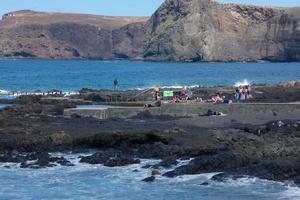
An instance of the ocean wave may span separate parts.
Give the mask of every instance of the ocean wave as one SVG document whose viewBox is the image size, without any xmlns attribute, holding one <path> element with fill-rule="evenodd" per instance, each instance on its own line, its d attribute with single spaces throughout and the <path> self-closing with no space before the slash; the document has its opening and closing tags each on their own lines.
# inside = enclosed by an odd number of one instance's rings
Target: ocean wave
<svg viewBox="0 0 300 200">
<path fill-rule="evenodd" d="M 185 182 L 195 180 L 200 184 L 208 181 L 211 180 L 212 177 L 220 173 L 218 172 L 214 173 L 206 173 L 190 175 L 182 175 L 171 179 L 169 178 L 166 179 L 172 180 L 178 182 Z"/>
<path fill-rule="evenodd" d="M 239 81 L 234 84 L 234 87 L 247 86 L 251 85 L 251 82 L 246 79 Z"/>
<path fill-rule="evenodd" d="M 0 90 L 0 98 L 7 98 L 7 99 L 20 96 L 25 95 L 48 95 L 48 90 L 47 92 L 43 91 L 38 91 L 34 92 L 30 91 L 12 91 L 4 90 Z M 61 94 L 66 97 L 73 95 L 75 95 L 79 94 L 79 92 L 69 91 L 62 91 Z"/>
<path fill-rule="evenodd" d="M 0 95 L 7 95 L 11 93 L 9 91 L 0 89 Z"/>
<path fill-rule="evenodd" d="M 200 87 L 200 85 L 171 85 L 169 86 L 154 86 L 144 87 L 140 88 L 142 87 L 133 88 L 130 90 L 148 90 L 156 88 L 167 89 L 177 89 L 188 88 L 190 89 Z"/>
<path fill-rule="evenodd" d="M 280 196 L 282 197 L 279 199 L 300 199 L 300 188 L 294 185 L 290 185 L 290 184 L 286 186 L 286 190 L 282 192 Z"/>
<path fill-rule="evenodd" d="M 43 189 L 48 189 L 53 195 L 48 199 L 55 199 L 56 193 L 60 194 L 69 192 L 69 195 L 78 195 L 78 190 L 84 191 L 78 199 L 86 199 L 92 192 L 108 194 L 107 199 L 119 199 L 114 197 L 125 194 L 128 189 L 137 193 L 136 197 L 150 197 L 153 194 L 164 194 L 160 192 L 166 192 L 165 195 L 170 195 L 167 191 L 172 192 L 172 198 L 175 193 L 178 199 L 208 199 L 248 199 L 279 199 L 300 199 L 300 188 L 290 184 L 280 182 L 270 181 L 253 177 L 231 178 L 226 179 L 222 182 L 213 181 L 212 177 L 219 173 L 206 173 L 195 175 L 186 175 L 173 178 L 164 177 L 160 175 L 156 176 L 156 181 L 152 184 L 146 183 L 141 180 L 147 177 L 151 176 L 152 168 L 145 169 L 141 167 L 148 164 L 158 164 L 162 160 L 141 159 L 141 163 L 122 167 L 116 167 L 112 168 L 101 165 L 92 165 L 79 162 L 81 156 L 88 156 L 94 153 L 94 151 L 84 153 L 52 153 L 49 155 L 57 157 L 63 156 L 76 166 L 70 167 L 60 166 L 38 170 L 32 169 L 18 169 L 16 164 L 4 163 L 0 165 L 1 169 L 0 174 L 8 177 L 17 176 L 10 181 L 11 185 L 15 185 L 20 186 L 15 188 L 7 184 L 2 186 L 8 191 L 15 190 L 19 195 L 24 187 L 29 194 L 39 194 L 33 192 L 32 188 L 24 186 L 24 182 L 29 178 L 34 187 Z M 172 170 L 181 165 L 188 163 L 189 161 L 183 161 L 177 160 L 181 163 L 167 170 Z M 64 185 L 68 185 L 68 191 L 59 189 Z M 167 169 L 159 169 L 162 174 Z M 201 186 L 205 181 L 210 184 Z M 191 196 L 185 196 L 189 190 Z M 94 190 L 94 188 L 100 188 L 103 190 Z M 199 198 L 198 194 L 202 194 L 201 198 Z M 119 192 L 124 189 L 125 193 Z M 150 200 L 156 198 L 146 198 Z M 150 196 L 144 196 L 148 193 Z M 169 197 L 165 199 L 174 199 Z"/>
</svg>

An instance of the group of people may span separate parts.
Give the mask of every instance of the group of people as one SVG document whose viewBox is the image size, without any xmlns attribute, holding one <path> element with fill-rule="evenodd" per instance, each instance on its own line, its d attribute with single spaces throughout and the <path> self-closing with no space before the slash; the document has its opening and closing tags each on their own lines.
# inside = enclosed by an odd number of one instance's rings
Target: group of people
<svg viewBox="0 0 300 200">
<path fill-rule="evenodd" d="M 235 91 L 235 95 L 234 96 L 236 101 L 242 101 L 250 99 L 254 98 L 253 97 L 251 93 L 251 87 L 249 86 L 240 86 L 238 87 L 237 87 Z"/>
<path fill-rule="evenodd" d="M 215 93 L 217 94 L 211 96 L 206 100 L 204 100 L 200 97 L 196 97 L 194 96 L 192 91 L 185 88 L 184 88 L 180 91 L 174 92 L 174 96 L 173 96 L 171 101 L 168 101 L 174 103 L 172 104 L 179 103 L 185 103 L 195 101 L 193 102 L 200 103 L 207 103 L 205 102 L 216 104 L 222 103 L 223 104 L 231 104 L 235 100 L 237 101 L 243 101 L 248 100 L 253 98 L 252 94 L 251 93 L 251 88 L 249 85 L 235 87 L 234 100 L 229 99 L 219 93 Z M 160 96 L 162 92 L 160 89 L 157 88 L 153 91 L 155 91 L 155 98 L 156 102 L 161 100 Z"/>
<path fill-rule="evenodd" d="M 210 99 L 206 100 L 204 100 L 200 97 L 196 97 L 196 99 L 193 99 L 188 97 L 181 99 L 183 98 L 177 97 L 173 97 L 172 102 L 175 103 L 185 103 L 189 100 L 192 100 L 197 103 L 208 103 L 219 104 L 217 103 L 231 104 L 232 102 L 233 101 L 225 98 L 227 97 L 221 97 L 219 93 L 217 93 L 217 94 L 210 97 Z"/>
<path fill-rule="evenodd" d="M 190 90 L 184 89 L 182 90 L 181 90 L 179 95 L 178 96 L 174 96 L 172 99 L 173 103 L 186 103 L 187 101 L 192 100 L 193 96 L 193 92 Z"/>
<path fill-rule="evenodd" d="M 211 98 L 211 102 L 214 104 L 221 103 L 227 104 L 231 104 L 232 102 L 233 101 L 225 98 L 227 97 L 223 96 L 222 98 L 218 92 L 217 94 L 212 96 Z"/>
</svg>

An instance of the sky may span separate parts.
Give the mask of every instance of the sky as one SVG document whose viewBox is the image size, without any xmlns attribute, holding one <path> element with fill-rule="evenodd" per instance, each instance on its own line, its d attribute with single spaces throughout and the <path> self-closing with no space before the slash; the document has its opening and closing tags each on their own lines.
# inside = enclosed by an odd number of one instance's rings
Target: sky
<svg viewBox="0 0 300 200">
<path fill-rule="evenodd" d="M 91 14 L 107 15 L 124 16 L 150 16 L 160 5 L 164 0 L 0 0 L 0 17 L 5 13 L 12 11 L 27 9 L 38 11 L 59 12 L 84 13 Z M 254 4 L 266 6 L 278 6 L 291 7 L 296 6 L 300 7 L 300 0 L 218 0 L 219 2 L 230 3 Z"/>
</svg>

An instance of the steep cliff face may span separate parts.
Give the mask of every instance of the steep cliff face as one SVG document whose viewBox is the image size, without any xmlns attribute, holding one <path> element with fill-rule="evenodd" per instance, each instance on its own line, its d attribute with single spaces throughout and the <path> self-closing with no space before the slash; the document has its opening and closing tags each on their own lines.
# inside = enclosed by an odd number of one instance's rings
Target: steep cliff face
<svg viewBox="0 0 300 200">
<path fill-rule="evenodd" d="M 143 58 L 144 47 L 145 37 L 146 32 L 145 23 L 132 23 L 134 24 L 129 24 L 113 31 L 112 38 L 113 44 L 113 53 L 114 57 L 124 59 L 131 59 L 133 58 L 137 60 L 142 60 Z"/>
<path fill-rule="evenodd" d="M 263 60 L 261 59 L 276 61 L 299 61 L 300 51 L 299 52 L 300 42 L 300 9 L 278 9 L 230 4 L 220 4 L 210 0 L 167 0 L 154 14 L 147 24 L 148 28 L 144 55 L 146 59 L 153 60 L 197 61 L 242 61 Z"/>
<path fill-rule="evenodd" d="M 141 59 L 143 49 L 144 35 L 144 24 L 148 18 L 140 17 L 113 17 L 86 15 L 50 13 L 43 13 L 28 11 L 21 11 L 12 13 L 5 15 L 0 23 L 0 57 L 9 58 L 41 58 L 46 59 L 50 58 L 59 59 L 111 59 L 120 58 Z"/>
<path fill-rule="evenodd" d="M 0 58 L 39 58 L 46 59 L 50 58 L 59 59 L 125 59 L 182 61 L 186 62 L 209 61 L 254 61 L 259 60 L 282 61 L 300 61 L 300 8 L 269 8 L 253 6 L 230 4 L 221 4 L 211 0 L 166 0 L 158 10 L 150 18 L 144 17 L 114 17 L 87 15 L 31 12 L 33 11 L 21 11 L 6 14 L 0 22 Z"/>
</svg>

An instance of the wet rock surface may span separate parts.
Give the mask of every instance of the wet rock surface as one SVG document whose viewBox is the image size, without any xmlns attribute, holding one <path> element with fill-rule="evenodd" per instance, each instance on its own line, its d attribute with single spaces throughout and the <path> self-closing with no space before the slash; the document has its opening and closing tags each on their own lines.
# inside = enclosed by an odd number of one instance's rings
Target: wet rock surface
<svg viewBox="0 0 300 200">
<path fill-rule="evenodd" d="M 114 119 L 110 120 L 100 120 L 89 117 L 76 118 L 66 117 L 56 112 L 55 105 L 59 104 L 66 108 L 70 106 L 67 102 L 63 103 L 55 101 L 47 102 L 35 97 L 23 98 L 21 105 L 13 106 L 0 111 L 0 162 L 5 163 L 9 162 L 16 163 L 25 168 L 43 168 L 58 165 L 73 166 L 66 158 L 52 156 L 48 152 L 71 151 L 75 153 L 87 153 L 86 149 L 96 149 L 96 153 L 81 158 L 81 163 L 98 164 L 110 167 L 123 166 L 140 163 L 140 159 L 160 159 L 160 163 L 141 166 L 153 171 L 152 176 L 159 176 L 161 168 L 165 172 L 162 176 L 173 177 L 188 174 L 195 174 L 215 172 L 223 172 L 227 174 L 236 176 L 247 175 L 274 180 L 294 180 L 299 183 L 300 171 L 299 161 L 300 147 L 300 119 L 296 112 L 290 110 L 287 115 L 290 119 L 281 117 L 282 113 L 266 115 L 261 113 L 250 113 L 242 116 L 247 119 L 247 123 L 242 123 L 237 120 L 233 122 L 229 112 L 227 117 L 222 118 L 203 116 L 197 116 L 190 118 L 174 118 L 166 120 L 156 120 L 146 117 L 141 120 Z M 178 166 L 178 160 L 186 160 L 185 164 Z M 272 117 L 277 120 L 268 120 Z"/>
<path fill-rule="evenodd" d="M 164 157 L 161 162 L 157 164 L 152 166 L 152 168 L 153 168 L 157 169 L 161 167 L 164 168 L 171 168 L 173 166 L 178 164 L 177 157 L 175 156 L 170 156 L 168 157 Z"/>
<path fill-rule="evenodd" d="M 23 168 L 30 168 L 37 169 L 51 167 L 57 166 L 58 164 L 62 166 L 75 166 L 72 163 L 63 157 L 56 157 L 50 156 L 50 154 L 46 152 L 30 153 L 21 153 L 16 152 L 12 153 L 7 153 L 0 155 L 0 163 L 20 163 L 20 167 Z"/>
<path fill-rule="evenodd" d="M 147 182 L 152 182 L 156 179 L 155 176 L 152 176 L 148 177 L 142 180 L 142 181 Z"/>
<path fill-rule="evenodd" d="M 122 154 L 124 153 L 117 151 L 111 150 L 109 151 L 104 151 L 98 152 L 90 156 L 84 157 L 81 158 L 80 162 L 84 163 L 95 164 L 102 164 L 105 166 L 109 167 L 126 166 L 132 164 L 139 164 L 140 162 L 140 160 L 139 159 L 135 159 L 132 155 Z"/>
</svg>

